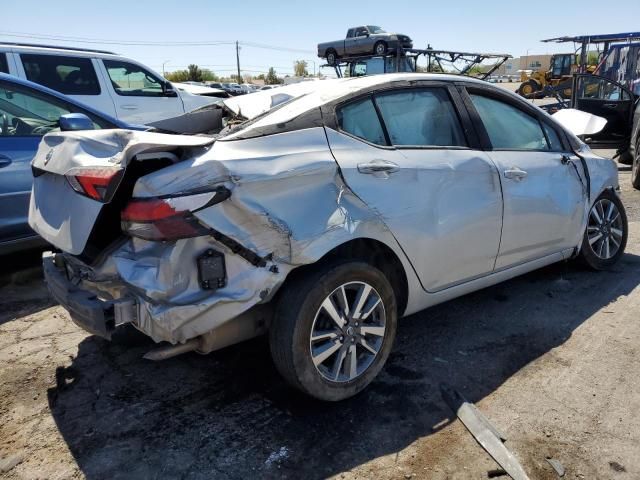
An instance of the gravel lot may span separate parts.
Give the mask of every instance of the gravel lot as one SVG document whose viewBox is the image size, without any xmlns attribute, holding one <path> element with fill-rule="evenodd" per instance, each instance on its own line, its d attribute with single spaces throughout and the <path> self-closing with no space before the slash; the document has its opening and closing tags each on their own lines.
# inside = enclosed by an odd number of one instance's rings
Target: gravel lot
<svg viewBox="0 0 640 480">
<path fill-rule="evenodd" d="M 338 404 L 324 404 L 310 400 L 288 389 L 276 374 L 263 338 L 205 356 L 189 354 L 156 364 L 141 358 L 152 344 L 135 331 L 122 332 L 110 343 L 84 333 L 70 322 L 65 310 L 52 304 L 40 277 L 37 253 L 2 259 L 5 274 L 0 279 L 0 476 L 7 478 L 209 478 L 388 478 L 481 479 L 498 466 L 476 443 L 442 400 L 438 384 L 447 382 L 475 404 L 508 438 L 506 443 L 533 479 L 558 478 L 544 458 L 551 456 L 565 465 L 565 478 L 640 479 L 640 318 L 640 192 L 630 189 L 629 168 L 621 167 L 621 184 L 630 222 L 628 253 L 612 272 L 588 272 L 573 264 L 555 265 L 408 317 L 401 322 L 395 349 L 382 375 L 360 396 Z"/>
</svg>

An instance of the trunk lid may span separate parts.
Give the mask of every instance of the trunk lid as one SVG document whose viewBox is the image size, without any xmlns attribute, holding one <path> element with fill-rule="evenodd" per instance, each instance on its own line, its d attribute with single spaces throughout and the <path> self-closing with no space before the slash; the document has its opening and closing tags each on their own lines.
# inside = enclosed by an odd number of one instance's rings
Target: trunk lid
<svg viewBox="0 0 640 480">
<path fill-rule="evenodd" d="M 100 217 L 119 215 L 123 196 L 129 196 L 136 179 L 151 171 L 139 165 L 130 165 L 133 160 L 138 164 L 155 160 L 164 159 L 156 169 L 184 158 L 184 149 L 207 147 L 215 141 L 210 137 L 162 134 L 150 132 L 115 129 L 75 132 L 58 132 L 45 135 L 32 162 L 34 176 L 29 215 L 29 225 L 49 243 L 68 253 L 79 256 L 85 252 L 91 235 L 101 236 L 119 234 L 119 223 L 103 221 Z M 104 168 L 124 170 L 115 193 L 106 204 L 76 192 L 66 175 L 79 169 L 87 170 Z"/>
</svg>

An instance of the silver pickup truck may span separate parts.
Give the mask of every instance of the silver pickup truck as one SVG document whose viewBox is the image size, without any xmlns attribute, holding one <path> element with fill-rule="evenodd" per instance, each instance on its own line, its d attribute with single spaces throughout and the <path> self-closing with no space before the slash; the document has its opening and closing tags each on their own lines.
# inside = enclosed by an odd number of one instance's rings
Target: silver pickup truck
<svg viewBox="0 0 640 480">
<path fill-rule="evenodd" d="M 326 58 L 328 65 L 335 65 L 340 57 L 372 54 L 383 55 L 389 51 L 395 50 L 399 45 L 403 48 L 412 48 L 413 44 L 411 38 L 406 35 L 387 32 L 378 26 L 368 25 L 350 28 L 344 40 L 322 43 L 318 44 L 318 57 Z"/>
</svg>

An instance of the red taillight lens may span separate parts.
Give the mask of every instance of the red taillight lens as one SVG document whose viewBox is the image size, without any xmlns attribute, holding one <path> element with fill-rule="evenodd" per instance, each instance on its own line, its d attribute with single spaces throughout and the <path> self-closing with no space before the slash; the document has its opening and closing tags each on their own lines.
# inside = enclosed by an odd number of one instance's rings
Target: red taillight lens
<svg viewBox="0 0 640 480">
<path fill-rule="evenodd" d="M 123 176 L 124 170 L 116 167 L 97 167 L 95 168 L 74 168 L 68 171 L 65 176 L 74 190 L 79 193 L 93 199 L 107 204 L 112 198 Z"/>
<path fill-rule="evenodd" d="M 129 202 L 121 213 L 121 227 L 123 231 L 131 235 L 148 240 L 173 240 L 210 234 L 210 229 L 200 223 L 192 212 L 222 201 L 228 197 L 230 193 L 226 188 L 220 188 L 213 191 L 179 195 L 163 198 L 141 198 L 133 199 Z"/>
</svg>

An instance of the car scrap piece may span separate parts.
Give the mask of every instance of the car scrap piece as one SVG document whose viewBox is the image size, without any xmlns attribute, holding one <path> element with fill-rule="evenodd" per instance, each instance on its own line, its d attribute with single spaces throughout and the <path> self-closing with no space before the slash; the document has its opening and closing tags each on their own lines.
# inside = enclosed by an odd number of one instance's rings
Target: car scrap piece
<svg viewBox="0 0 640 480">
<path fill-rule="evenodd" d="M 506 439 L 473 404 L 467 401 L 459 392 L 443 383 L 440 387 L 442 396 L 447 404 L 457 416 L 474 438 L 505 471 L 510 476 L 515 480 L 529 480 L 528 476 L 516 458 L 506 447 L 503 443 Z"/>
</svg>

